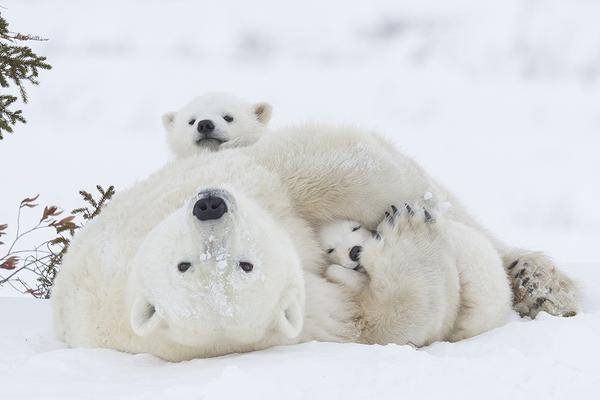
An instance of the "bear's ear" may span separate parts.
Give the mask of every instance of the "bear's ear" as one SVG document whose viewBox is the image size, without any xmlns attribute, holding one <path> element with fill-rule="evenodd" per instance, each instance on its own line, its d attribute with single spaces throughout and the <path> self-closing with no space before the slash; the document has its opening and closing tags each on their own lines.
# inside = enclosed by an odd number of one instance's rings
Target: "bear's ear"
<svg viewBox="0 0 600 400">
<path fill-rule="evenodd" d="M 147 336 L 158 328 L 162 320 L 156 311 L 155 307 L 151 304 L 142 296 L 138 296 L 134 302 L 130 315 L 130 324 L 134 332 L 139 336 Z"/>
<path fill-rule="evenodd" d="M 272 106 L 269 104 L 265 102 L 262 102 L 254 104 L 254 112 L 259 122 L 260 122 L 264 125 L 266 125 L 269 121 L 271 117 L 272 113 Z"/>
<path fill-rule="evenodd" d="M 173 128 L 176 113 L 174 112 L 168 112 L 162 115 L 162 123 L 164 127 L 167 131 L 169 131 Z"/>
<path fill-rule="evenodd" d="M 303 308 L 297 296 L 289 296 L 286 301 L 283 302 L 284 307 L 282 307 L 277 323 L 281 333 L 289 339 L 293 339 L 299 335 L 303 327 Z"/>
</svg>

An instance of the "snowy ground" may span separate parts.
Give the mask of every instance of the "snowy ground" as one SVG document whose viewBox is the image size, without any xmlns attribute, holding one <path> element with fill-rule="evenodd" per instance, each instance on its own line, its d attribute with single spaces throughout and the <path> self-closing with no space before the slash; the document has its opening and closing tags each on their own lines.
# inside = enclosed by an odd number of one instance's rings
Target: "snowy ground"
<svg viewBox="0 0 600 400">
<path fill-rule="evenodd" d="M 279 347 L 253 353 L 178 363 L 168 363 L 149 355 L 131 355 L 105 349 L 67 349 L 52 336 L 49 305 L 45 302 L 27 299 L 0 299 L 0 312 L 3 324 L 0 335 L 0 397 L 4 399 L 163 399 L 170 398 L 193 399 L 231 399 L 241 397 L 245 399 L 399 399 L 435 398 L 454 399 L 597 399 L 600 351 L 597 341 L 600 330 L 600 294 L 597 290 L 593 298 L 587 297 L 584 304 L 587 312 L 571 319 L 555 318 L 544 314 L 534 321 L 520 319 L 515 316 L 513 321 L 500 328 L 477 337 L 454 344 L 440 343 L 418 350 L 405 346 L 371 346 L 354 344 L 310 343 L 295 346 Z M 571 268 L 576 277 L 598 279 L 598 272 L 592 275 L 584 268 Z"/>
<path fill-rule="evenodd" d="M 130 356 L 104 350 L 64 350 L 52 339 L 47 304 L 1 298 L 0 394 L 7 391 L 9 399 L 45 393 L 76 398 L 141 393 L 154 397 L 243 393 L 247 398 L 269 393 L 298 398 L 314 389 L 340 397 L 435 395 L 450 397 L 566 397 L 592 397 L 591 381 L 600 375 L 595 337 L 600 330 L 600 256 L 596 251 L 600 242 L 600 23 L 600 2 L 593 0 L 446 0 L 381 0 L 365 2 L 306 0 L 294 3 L 271 0 L 202 2 L 182 1 L 130 1 L 4 0 L 1 10 L 13 30 L 44 35 L 51 40 L 33 46 L 53 63 L 54 70 L 42 73 L 40 86 L 30 90 L 31 102 L 23 110 L 30 121 L 0 143 L 0 223 L 13 223 L 20 199 L 41 192 L 43 204 L 55 203 L 69 210 L 79 205 L 77 190 L 100 184 L 123 188 L 148 175 L 168 158 L 159 116 L 207 90 L 229 90 L 252 100 L 266 100 L 275 105 L 273 127 L 305 121 L 344 122 L 386 133 L 450 188 L 494 231 L 511 243 L 551 253 L 563 269 L 579 279 L 586 295 L 583 314 L 573 319 L 546 318 L 540 321 L 517 321 L 481 337 L 455 345 L 440 344 L 418 351 L 402 347 L 310 344 L 247 355 L 169 365 L 147 356 Z M 299 387 L 296 382 L 305 377 L 316 383 Z M 11 288 L 0 288 L 0 295 L 15 295 Z"/>
</svg>

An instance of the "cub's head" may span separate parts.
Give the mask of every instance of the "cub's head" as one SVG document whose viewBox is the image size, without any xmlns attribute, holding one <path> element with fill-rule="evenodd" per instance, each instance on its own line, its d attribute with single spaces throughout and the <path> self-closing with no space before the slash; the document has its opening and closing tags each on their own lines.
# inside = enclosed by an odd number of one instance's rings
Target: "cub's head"
<svg viewBox="0 0 600 400">
<path fill-rule="evenodd" d="M 305 297 L 303 272 L 299 255 L 293 242 L 283 226 L 261 204 L 238 189 L 228 188 L 203 188 L 182 207 L 169 216 L 149 233 L 134 258 L 128 296 L 131 328 L 135 334 L 158 340 L 162 337 L 171 342 L 196 348 L 207 355 L 217 355 L 232 351 L 243 351 L 274 344 L 286 343 L 298 336 L 303 326 Z"/>
<path fill-rule="evenodd" d="M 319 236 L 321 246 L 326 255 L 327 261 L 333 264 L 337 264 L 350 269 L 358 269 L 360 266 L 360 253 L 365 242 L 372 236 L 372 232 L 362 226 L 358 222 L 347 220 L 339 220 L 324 226 L 320 231 Z"/>
<path fill-rule="evenodd" d="M 264 102 L 252 104 L 229 94 L 221 93 L 209 93 L 196 98 L 177 112 L 169 112 L 163 115 L 162 122 L 167 132 L 169 145 L 176 156 L 183 157 L 195 154 L 202 151 L 214 151 L 222 148 L 246 146 L 256 142 L 265 131 L 271 116 L 272 108 L 269 104 Z"/>
</svg>

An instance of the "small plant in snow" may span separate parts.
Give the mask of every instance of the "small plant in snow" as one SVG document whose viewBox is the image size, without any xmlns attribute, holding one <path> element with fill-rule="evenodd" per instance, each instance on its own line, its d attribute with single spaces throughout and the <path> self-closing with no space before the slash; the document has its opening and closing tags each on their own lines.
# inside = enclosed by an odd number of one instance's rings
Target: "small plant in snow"
<svg viewBox="0 0 600 400">
<path fill-rule="evenodd" d="M 9 285 L 19 292 L 30 294 L 37 298 L 49 298 L 52 285 L 74 234 L 83 225 L 77 223 L 77 217 L 81 216 L 85 222 L 96 217 L 115 193 L 114 187 L 110 186 L 107 190 L 98 185 L 97 189 L 100 194 L 96 200 L 91 193 L 83 190 L 79 192 L 87 206 L 73 210 L 69 215 L 65 216 L 62 210 L 55 206 L 48 206 L 44 207 L 39 221 L 33 226 L 24 230 L 21 225 L 21 214 L 23 210 L 37 208 L 39 195 L 21 201 L 18 211 L 15 236 L 4 255 L 0 255 L 0 272 L 6 271 L 6 274 L 0 274 L 0 286 Z M 19 245 L 25 237 L 31 237 L 35 232 L 49 231 L 50 239 L 46 239 L 37 245 L 26 249 L 20 249 Z M 7 234 L 8 224 L 0 224 L 0 249 L 4 244 L 1 237 Z M 36 286 L 30 285 L 24 274 L 33 275 L 36 279 Z"/>
</svg>

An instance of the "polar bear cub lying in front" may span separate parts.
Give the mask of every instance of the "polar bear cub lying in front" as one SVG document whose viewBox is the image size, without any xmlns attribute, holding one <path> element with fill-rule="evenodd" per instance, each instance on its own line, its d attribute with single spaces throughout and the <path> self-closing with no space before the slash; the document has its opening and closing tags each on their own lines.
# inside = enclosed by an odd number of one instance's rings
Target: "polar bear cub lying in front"
<svg viewBox="0 0 600 400">
<path fill-rule="evenodd" d="M 268 103 L 262 102 L 252 104 L 230 94 L 224 93 L 208 93 L 194 99 L 177 112 L 168 112 L 163 115 L 162 121 L 167 133 L 167 138 L 171 149 L 177 157 L 184 157 L 207 151 L 214 151 L 225 148 L 240 147 L 255 143 L 263 134 L 271 117 L 272 107 Z"/>
<path fill-rule="evenodd" d="M 372 341 L 382 343 L 411 343 L 419 347 L 439 340 L 455 341 L 474 336 L 503 324 L 511 309 L 511 296 L 507 277 L 502 268 L 499 255 L 481 234 L 461 223 L 450 221 L 425 209 L 415 211 L 416 207 L 404 206 L 399 209 L 393 205 L 375 231 L 368 230 L 355 221 L 341 220 L 325 225 L 320 231 L 321 244 L 331 265 L 325 271 L 326 278 L 354 290 L 365 324 L 364 335 Z M 393 320 L 384 316 L 395 315 Z"/>
</svg>

